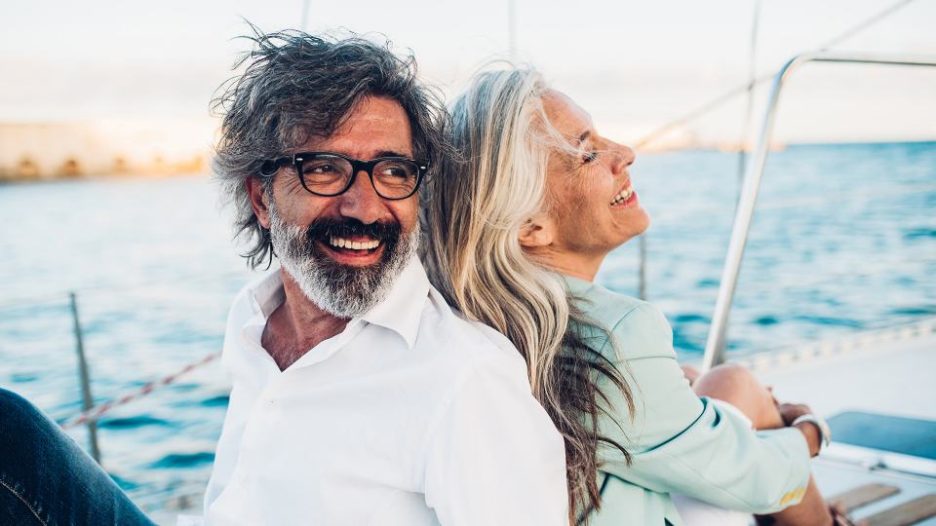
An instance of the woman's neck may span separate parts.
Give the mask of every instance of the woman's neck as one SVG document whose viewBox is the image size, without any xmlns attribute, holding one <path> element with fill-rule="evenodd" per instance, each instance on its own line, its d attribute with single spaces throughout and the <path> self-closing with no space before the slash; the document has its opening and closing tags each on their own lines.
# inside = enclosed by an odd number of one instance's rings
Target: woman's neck
<svg viewBox="0 0 936 526">
<path fill-rule="evenodd" d="M 549 246 L 527 251 L 531 258 L 539 264 L 556 272 L 591 282 L 593 281 L 607 253 L 597 254 L 587 254 L 571 253 L 557 250 Z"/>
</svg>

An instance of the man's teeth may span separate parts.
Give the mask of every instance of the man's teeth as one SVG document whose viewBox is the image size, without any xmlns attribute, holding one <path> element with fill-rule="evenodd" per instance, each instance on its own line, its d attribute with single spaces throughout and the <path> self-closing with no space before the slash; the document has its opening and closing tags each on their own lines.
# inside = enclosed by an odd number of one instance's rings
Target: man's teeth
<svg viewBox="0 0 936 526">
<path fill-rule="evenodd" d="M 380 240 L 362 241 L 353 241 L 338 237 L 331 237 L 329 240 L 329 244 L 334 247 L 355 250 L 371 250 L 377 248 L 380 244 Z"/>
<path fill-rule="evenodd" d="M 620 192 L 612 199 L 611 204 L 612 206 L 624 201 L 630 198 L 633 192 L 633 187 L 629 186 Z"/>
</svg>

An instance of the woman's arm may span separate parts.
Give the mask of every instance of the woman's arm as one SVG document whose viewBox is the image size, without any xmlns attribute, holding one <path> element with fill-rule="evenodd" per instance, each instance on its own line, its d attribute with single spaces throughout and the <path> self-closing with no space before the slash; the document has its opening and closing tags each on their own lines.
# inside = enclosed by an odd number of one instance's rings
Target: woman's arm
<svg viewBox="0 0 936 526">
<path fill-rule="evenodd" d="M 692 390 L 676 360 L 672 345 L 671 329 L 660 311 L 650 304 L 640 304 L 622 317 L 612 329 L 620 355 L 615 361 L 634 390 L 636 409 L 632 419 L 628 418 L 623 398 L 609 386 L 604 388 L 612 401 L 611 416 L 600 421 L 600 432 L 625 446 L 632 455 L 632 462 L 629 466 L 620 452 L 604 447 L 599 450 L 603 461 L 601 469 L 637 485 L 659 492 L 677 492 L 727 508 L 757 513 L 770 513 L 799 502 L 805 493 L 809 477 L 809 451 L 803 435 L 799 430 L 790 428 L 759 432 L 752 430 L 748 421 L 733 412 L 721 409 L 709 399 L 698 397 Z"/>
</svg>

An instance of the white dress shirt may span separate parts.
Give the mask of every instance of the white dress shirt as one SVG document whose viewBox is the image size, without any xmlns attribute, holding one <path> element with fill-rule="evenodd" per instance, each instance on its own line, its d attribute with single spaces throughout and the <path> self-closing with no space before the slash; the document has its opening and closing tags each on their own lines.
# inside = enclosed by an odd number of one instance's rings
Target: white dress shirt
<svg viewBox="0 0 936 526">
<path fill-rule="evenodd" d="M 266 320 L 285 298 L 279 271 L 243 288 L 235 300 L 228 319 L 222 362 L 232 378 L 233 389 L 205 499 L 206 524 L 396 526 L 566 525 L 568 520 L 563 441 L 544 410 L 531 395 L 523 359 L 506 338 L 489 327 L 460 318 L 429 283 L 421 264 L 414 258 L 397 278 L 387 298 L 361 317 L 352 319 L 341 333 L 320 343 L 282 372 L 260 343 Z"/>
</svg>

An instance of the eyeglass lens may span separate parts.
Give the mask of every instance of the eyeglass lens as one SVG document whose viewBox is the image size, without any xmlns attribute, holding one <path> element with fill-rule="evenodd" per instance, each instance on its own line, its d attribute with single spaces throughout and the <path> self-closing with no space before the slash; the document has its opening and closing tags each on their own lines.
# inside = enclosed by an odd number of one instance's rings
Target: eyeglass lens
<svg viewBox="0 0 936 526">
<path fill-rule="evenodd" d="M 335 156 L 318 156 L 301 161 L 301 175 L 304 185 L 310 192 L 322 195 L 335 195 L 344 191 L 354 171 L 352 164 L 346 159 Z M 386 198 L 399 198 L 406 197 L 413 193 L 418 182 L 419 169 L 415 163 L 407 160 L 386 159 L 378 162 L 371 169 L 371 179 L 378 194 Z"/>
</svg>

